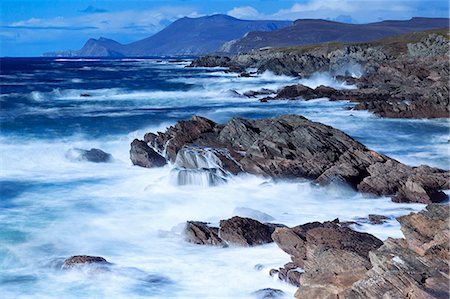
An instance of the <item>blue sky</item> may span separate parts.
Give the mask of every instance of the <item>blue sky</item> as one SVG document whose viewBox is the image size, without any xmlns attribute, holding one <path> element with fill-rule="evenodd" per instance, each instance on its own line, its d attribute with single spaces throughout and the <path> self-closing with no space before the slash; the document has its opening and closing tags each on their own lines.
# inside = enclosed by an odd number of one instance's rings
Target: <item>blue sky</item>
<svg viewBox="0 0 450 299">
<path fill-rule="evenodd" d="M 44 52 L 65 49 L 80 49 L 88 38 L 107 37 L 125 43 L 150 36 L 182 16 L 198 17 L 218 13 L 226 14 L 243 19 L 266 19 L 293 20 L 301 18 L 318 18 L 357 23 L 364 23 L 390 19 L 408 19 L 413 16 L 448 17 L 448 0 L 289 0 L 255 0 L 251 1 L 241 0 L 168 0 L 164 1 L 142 0 L 111 1 L 105 0 L 0 0 L 1 9 L 0 30 L 0 56 L 39 56 Z"/>
</svg>

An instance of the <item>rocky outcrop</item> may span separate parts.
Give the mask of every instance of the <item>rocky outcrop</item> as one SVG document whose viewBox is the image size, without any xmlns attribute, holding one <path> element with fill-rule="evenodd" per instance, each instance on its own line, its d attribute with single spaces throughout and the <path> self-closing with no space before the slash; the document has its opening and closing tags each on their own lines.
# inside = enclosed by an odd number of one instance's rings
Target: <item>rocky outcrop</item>
<svg viewBox="0 0 450 299">
<path fill-rule="evenodd" d="M 91 264 L 109 265 L 110 263 L 106 262 L 108 261 L 102 257 L 97 256 L 77 255 L 76 256 L 72 256 L 66 259 L 63 264 L 62 267 L 63 269 L 67 269 L 79 266 Z"/>
<path fill-rule="evenodd" d="M 378 250 L 370 252 L 369 256 L 373 268 L 367 272 L 363 278 L 353 284 L 346 297 L 351 299 L 376 298 L 381 294 L 390 298 L 449 298 L 450 294 L 449 287 L 449 228 L 448 224 L 449 214 L 449 205 L 429 205 L 424 211 L 397 218 L 406 239 L 387 239 Z"/>
<path fill-rule="evenodd" d="M 277 226 L 269 223 L 262 223 L 253 219 L 235 216 L 229 219 L 220 221 L 220 227 L 211 227 L 206 223 L 194 221 L 188 221 L 184 233 L 188 242 L 201 245 L 208 245 L 225 246 L 230 245 L 248 247 L 260 245 L 273 242 L 271 235 Z"/>
<path fill-rule="evenodd" d="M 354 231 L 342 225 L 337 221 L 321 223 L 310 223 L 290 228 L 277 228 L 272 236 L 274 240 L 281 249 L 291 255 L 292 261 L 273 273 L 281 273 L 282 269 L 289 272 L 296 267 L 302 268 L 297 284 L 299 288 L 295 294 L 295 298 L 345 298 L 352 299 L 375 298 L 448 298 L 450 294 L 449 281 L 449 205 L 431 204 L 424 211 L 397 218 L 406 239 L 395 239 L 389 238 L 383 243 L 372 235 Z"/>
<path fill-rule="evenodd" d="M 277 228 L 271 237 L 281 249 L 291 255 L 292 262 L 279 269 L 279 278 L 301 287 L 295 295 L 299 298 L 334 298 L 348 289 L 370 269 L 369 252 L 381 246 L 382 242 L 370 234 L 357 232 L 345 226 L 340 225 L 339 221 L 321 223 L 317 222 L 302 225 L 291 228 Z M 303 268 L 302 272 L 297 271 L 296 268 Z"/>
<path fill-rule="evenodd" d="M 308 77 L 315 73 L 324 72 L 337 77 L 345 76 L 358 89 L 350 90 L 338 90 L 321 88 L 313 90 L 301 85 L 288 87 L 281 89 L 276 97 L 264 98 L 263 102 L 273 99 L 311 99 L 325 97 L 335 100 L 349 100 L 357 103 L 356 109 L 367 110 L 383 117 L 402 118 L 446 118 L 450 116 L 449 90 L 448 85 L 450 68 L 448 59 L 449 43 L 447 30 L 435 31 L 442 34 L 437 34 L 430 32 L 414 33 L 378 41 L 366 43 L 344 44 L 328 44 L 289 48 L 260 50 L 227 58 L 222 57 L 216 63 L 224 66 L 241 70 L 250 67 L 257 68 L 259 72 L 270 71 L 278 75 Z M 194 60 L 192 65 L 202 65 L 202 60 Z M 212 58 L 204 59 L 212 66 Z"/>
<path fill-rule="evenodd" d="M 154 150 L 148 146 L 146 142 L 135 139 L 131 144 L 130 154 L 130 158 L 133 164 L 138 166 L 150 168 L 155 167 L 162 167 L 167 163 L 165 158 L 159 154 Z"/>
<path fill-rule="evenodd" d="M 234 118 L 224 125 L 217 124 L 210 120 L 195 116 L 192 120 L 179 122 L 162 133 L 146 135 L 145 140 L 159 151 L 164 152 L 172 162 L 176 161 L 180 152 L 183 153 L 185 148 L 213 148 L 214 161 L 220 161 L 220 166 L 223 170 L 235 174 L 243 172 L 275 178 L 307 178 L 321 184 L 327 184 L 334 182 L 347 184 L 362 192 L 382 196 L 392 196 L 393 200 L 401 202 L 414 202 L 429 203 L 443 200 L 448 197 L 441 190 L 449 188 L 449 173 L 442 170 L 425 166 L 411 167 L 369 149 L 341 131 L 296 115 L 286 115 L 275 118 L 251 120 Z"/>
</svg>

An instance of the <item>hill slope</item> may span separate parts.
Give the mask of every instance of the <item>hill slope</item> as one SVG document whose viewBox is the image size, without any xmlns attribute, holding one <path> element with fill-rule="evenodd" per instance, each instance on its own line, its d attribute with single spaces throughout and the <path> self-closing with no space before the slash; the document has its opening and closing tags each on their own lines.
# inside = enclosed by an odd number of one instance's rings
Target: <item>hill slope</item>
<svg viewBox="0 0 450 299">
<path fill-rule="evenodd" d="M 449 24 L 449 19 L 445 18 L 414 18 L 404 21 L 384 21 L 375 23 L 363 24 L 348 24 L 322 20 L 304 19 L 295 21 L 294 25 L 270 32 L 251 32 L 247 34 L 242 38 L 225 43 L 219 51 L 227 53 L 238 53 L 247 52 L 254 49 L 258 49 L 266 47 L 283 47 L 301 45 L 314 44 L 326 42 L 363 42 L 400 34 L 438 28 L 448 28 Z"/>
</svg>

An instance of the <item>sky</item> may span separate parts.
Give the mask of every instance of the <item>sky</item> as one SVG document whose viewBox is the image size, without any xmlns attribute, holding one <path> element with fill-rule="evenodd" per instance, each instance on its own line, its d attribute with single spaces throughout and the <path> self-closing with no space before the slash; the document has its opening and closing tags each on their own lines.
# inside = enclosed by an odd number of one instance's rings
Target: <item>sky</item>
<svg viewBox="0 0 450 299">
<path fill-rule="evenodd" d="M 367 23 L 390 19 L 408 19 L 415 16 L 432 17 L 449 17 L 449 5 L 447 0 L 251 0 L 167 0 L 163 1 L 145 0 L 30 0 L 0 0 L 0 56 L 40 56 L 45 52 L 70 49 L 79 50 L 89 38 L 107 37 L 122 43 L 127 43 L 148 37 L 159 31 L 180 17 L 199 17 L 218 13 L 225 14 L 238 18 L 251 19 L 294 20 L 304 18 L 319 18 L 354 23 Z"/>
</svg>

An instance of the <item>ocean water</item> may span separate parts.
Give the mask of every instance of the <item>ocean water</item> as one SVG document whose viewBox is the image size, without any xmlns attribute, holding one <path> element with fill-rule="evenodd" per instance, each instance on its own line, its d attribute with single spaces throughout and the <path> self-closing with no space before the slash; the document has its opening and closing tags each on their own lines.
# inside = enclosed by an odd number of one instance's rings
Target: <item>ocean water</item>
<svg viewBox="0 0 450 299">
<path fill-rule="evenodd" d="M 342 88 L 352 88 L 322 73 L 305 80 L 265 73 L 256 77 L 240 78 L 219 68 L 186 68 L 186 63 L 172 63 L 167 60 L 135 59 L 110 60 L 90 59 L 67 60 L 61 59 L 1 59 L 0 210 L 0 298 L 253 298 L 253 291 L 269 287 L 283 290 L 289 299 L 296 288 L 269 276 L 269 269 L 280 267 L 289 260 L 289 256 L 272 244 L 250 248 L 218 248 L 194 245 L 185 242 L 182 234 L 183 224 L 188 220 L 208 221 L 216 225 L 219 220 L 239 215 L 293 226 L 311 221 L 322 221 L 335 219 L 352 220 L 373 213 L 393 217 L 384 225 L 363 224 L 355 229 L 372 233 L 382 239 L 403 236 L 394 217 L 422 209 L 424 205 L 392 203 L 389 198 L 369 198 L 339 186 L 318 187 L 308 182 L 273 182 L 264 178 L 247 175 L 232 177 L 227 183 L 214 186 L 178 185 L 171 179 L 172 165 L 156 169 L 146 169 L 133 166 L 129 159 L 130 142 L 135 138 L 142 138 L 145 133 L 161 131 L 178 121 L 198 114 L 222 123 L 235 116 L 254 118 L 270 117 L 285 114 L 300 114 L 340 129 L 373 149 L 413 166 L 425 164 L 448 169 L 449 139 L 447 120 L 402 120 L 382 119 L 367 112 L 350 110 L 353 104 L 346 102 L 331 102 L 326 99 L 310 101 L 275 101 L 261 104 L 258 99 L 240 96 L 243 92 L 264 88 L 275 89 L 288 84 L 302 83 L 312 87 L 324 84 Z M 97 255 L 105 258 L 114 265 L 106 270 L 90 267 L 66 271 L 61 270 L 61 261 L 68 256 L 79 254 Z M 114 157 L 110 163 L 92 163 L 75 159 L 68 153 L 75 148 L 100 148 Z M 257 264 L 262 266 L 262 270 L 254 269 Z"/>
</svg>

